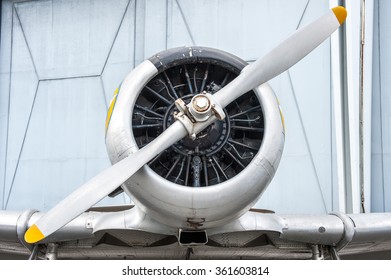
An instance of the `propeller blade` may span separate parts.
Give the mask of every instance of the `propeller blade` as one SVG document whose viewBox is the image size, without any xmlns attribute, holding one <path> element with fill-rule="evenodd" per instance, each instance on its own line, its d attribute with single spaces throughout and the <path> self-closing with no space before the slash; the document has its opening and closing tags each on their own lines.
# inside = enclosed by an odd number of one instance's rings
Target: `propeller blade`
<svg viewBox="0 0 391 280">
<path fill-rule="evenodd" d="M 162 151 L 174 144 L 187 135 L 187 131 L 181 123 L 177 121 L 166 129 L 161 135 L 148 145 L 108 168 L 91 179 L 68 196 L 44 215 L 32 226 L 25 233 L 25 241 L 29 243 L 34 243 L 38 242 L 59 229 L 87 210 L 105 197 L 129 178 L 143 166 L 151 160 Z"/>
<path fill-rule="evenodd" d="M 308 25 L 298 30 L 263 57 L 257 60 L 243 69 L 239 76 L 223 88 L 214 94 L 214 96 L 221 106 L 225 107 L 243 94 L 251 90 L 264 83 L 287 70 L 303 58 L 330 36 L 345 20 L 347 15 L 347 10 L 343 7 L 339 6 L 334 8 L 324 15 Z"/>
</svg>

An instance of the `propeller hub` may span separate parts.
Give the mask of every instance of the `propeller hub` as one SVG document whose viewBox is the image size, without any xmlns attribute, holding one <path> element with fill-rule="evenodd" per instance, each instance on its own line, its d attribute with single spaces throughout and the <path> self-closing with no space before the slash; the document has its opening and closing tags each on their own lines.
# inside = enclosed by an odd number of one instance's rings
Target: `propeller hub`
<svg viewBox="0 0 391 280">
<path fill-rule="evenodd" d="M 227 142 L 227 140 L 230 135 L 230 120 L 226 118 L 222 121 L 218 121 L 213 123 L 199 133 L 193 139 L 190 135 L 182 139 L 172 146 L 177 153 L 182 154 L 186 156 L 195 154 L 211 156 L 220 151 Z M 175 115 L 178 109 L 177 104 L 172 104 L 167 110 L 163 123 L 163 130 L 167 129 L 176 119 Z M 200 98 L 204 96 L 185 95 L 187 96 L 182 97 L 183 104 L 189 103 L 190 104 L 194 104 L 195 99 L 201 103 L 204 101 Z M 210 102 L 206 95 L 205 99 Z M 195 98 L 199 96 L 199 98 Z"/>
</svg>

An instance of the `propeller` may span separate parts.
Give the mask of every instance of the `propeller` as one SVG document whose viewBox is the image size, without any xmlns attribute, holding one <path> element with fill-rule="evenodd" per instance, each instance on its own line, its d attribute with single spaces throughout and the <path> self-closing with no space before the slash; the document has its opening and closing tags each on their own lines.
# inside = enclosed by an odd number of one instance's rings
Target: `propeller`
<svg viewBox="0 0 391 280">
<path fill-rule="evenodd" d="M 105 197 L 161 152 L 177 142 L 188 134 L 188 130 L 183 122 L 177 121 L 170 126 L 151 143 L 105 170 L 85 183 L 44 215 L 32 226 L 25 232 L 25 241 L 29 243 L 35 243 L 40 241 L 65 225 Z M 334 8 L 324 15 L 307 26 L 298 30 L 270 52 L 252 64 L 245 67 L 237 78 L 213 95 L 214 101 L 223 108 L 242 95 L 285 71 L 298 62 L 332 34 L 345 20 L 347 13 L 345 8 L 339 6 Z M 209 118 L 209 120 L 198 122 L 194 125 L 200 131 L 208 126 L 214 118 Z"/>
</svg>

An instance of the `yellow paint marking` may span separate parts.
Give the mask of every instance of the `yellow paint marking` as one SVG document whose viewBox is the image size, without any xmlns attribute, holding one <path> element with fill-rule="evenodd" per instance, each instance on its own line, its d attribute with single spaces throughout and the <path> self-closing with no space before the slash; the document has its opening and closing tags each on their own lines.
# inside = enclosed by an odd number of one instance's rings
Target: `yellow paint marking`
<svg viewBox="0 0 391 280">
<path fill-rule="evenodd" d="M 119 91 L 119 88 L 117 88 L 114 92 L 113 98 L 112 99 L 110 103 L 109 109 L 108 110 L 106 120 L 105 129 L 106 133 L 111 119 L 111 118 L 115 105 Z"/>
<path fill-rule="evenodd" d="M 332 9 L 340 24 L 341 25 L 343 24 L 347 16 L 347 11 L 344 7 L 340 6 L 338 6 Z"/>
<path fill-rule="evenodd" d="M 283 127 L 283 131 L 285 135 L 285 122 L 281 107 L 280 103 L 277 97 L 276 98 L 278 104 L 279 110 L 279 111 Z"/>
<path fill-rule="evenodd" d="M 280 106 L 279 105 L 279 110 L 280 114 L 283 127 L 284 135 L 285 133 L 285 122 L 283 114 Z"/>
<path fill-rule="evenodd" d="M 29 228 L 25 234 L 24 238 L 27 243 L 35 243 L 40 241 L 45 238 L 44 234 L 42 233 L 38 227 L 35 224 Z"/>
</svg>

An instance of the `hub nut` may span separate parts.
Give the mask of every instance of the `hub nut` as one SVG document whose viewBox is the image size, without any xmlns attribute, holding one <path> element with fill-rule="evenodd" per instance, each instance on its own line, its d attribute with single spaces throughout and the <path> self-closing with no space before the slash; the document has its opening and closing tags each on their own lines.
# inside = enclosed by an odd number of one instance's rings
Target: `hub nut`
<svg viewBox="0 0 391 280">
<path fill-rule="evenodd" d="M 204 94 L 198 94 L 192 98 L 191 102 L 188 106 L 188 108 L 189 112 L 196 122 L 197 121 L 206 121 L 212 114 L 211 108 L 212 108 L 211 102 L 208 96 Z"/>
<path fill-rule="evenodd" d="M 206 96 L 200 95 L 198 95 L 194 97 L 192 101 L 194 109 L 198 112 L 204 112 L 208 110 L 210 106 L 210 102 L 208 98 Z"/>
</svg>

